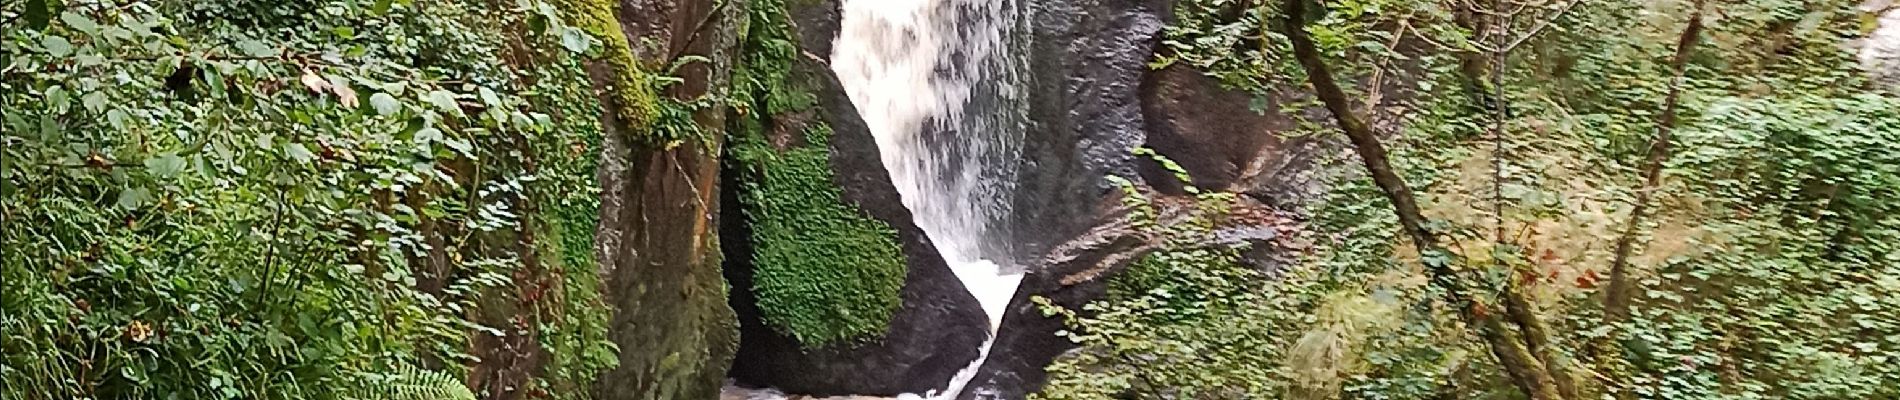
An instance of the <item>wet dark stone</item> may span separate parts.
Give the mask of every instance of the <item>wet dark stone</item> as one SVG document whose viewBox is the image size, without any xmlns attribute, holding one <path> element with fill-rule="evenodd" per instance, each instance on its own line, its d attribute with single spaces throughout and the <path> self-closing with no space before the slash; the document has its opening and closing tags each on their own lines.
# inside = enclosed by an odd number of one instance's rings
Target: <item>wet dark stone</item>
<svg viewBox="0 0 1900 400">
<path fill-rule="evenodd" d="M 1265 197 L 1284 197 L 1312 192 L 1312 174 L 1297 173 L 1311 168 L 1321 140 L 1310 136 L 1289 138 L 1282 134 L 1298 128 L 1300 118 L 1286 113 L 1304 110 L 1283 110 L 1280 105 L 1293 101 L 1286 96 L 1268 96 L 1256 100 L 1253 94 L 1225 89 L 1217 80 L 1191 68 L 1173 66 L 1148 73 L 1142 89 L 1142 106 L 1146 117 L 1147 146 L 1181 166 L 1199 189 L 1256 194 Z M 1153 161 L 1143 159 L 1140 168 L 1144 180 L 1165 193 L 1183 194 L 1179 179 Z M 1326 121 L 1324 113 L 1305 116 L 1314 121 Z"/>
<path fill-rule="evenodd" d="M 1137 180 L 1131 149 L 1144 141 L 1139 89 L 1159 31 L 1163 26 L 1161 14 L 1169 5 L 1162 0 L 1062 0 L 1029 2 L 1024 19 L 1031 22 L 1028 32 L 1017 39 L 1027 62 L 1029 118 L 1014 210 L 1015 218 L 1019 259 L 1035 260 L 1051 247 L 1091 227 L 1105 206 L 1113 204 L 1116 191 L 1105 178 L 1111 174 Z"/>
<path fill-rule="evenodd" d="M 1024 19 L 1033 21 L 1021 44 L 1028 63 L 1029 120 L 1015 208 L 1020 260 L 1038 260 L 1054 246 L 1075 237 L 1103 220 L 1103 213 L 1118 202 L 1119 191 L 1105 179 L 1111 175 L 1140 180 L 1131 150 L 1146 138 L 1140 90 L 1169 2 L 1160 0 L 1055 0 L 1029 2 Z M 1029 299 L 1030 295 L 1045 296 L 1066 307 L 1077 307 L 1106 293 L 1101 279 L 1073 285 L 1061 285 L 1060 278 L 1095 262 L 1083 260 L 1056 265 L 1033 263 L 1008 308 L 989 357 L 960 399 L 1020 399 L 1040 388 L 1045 378 L 1044 367 L 1075 344 L 1053 334 L 1063 327 L 1061 321 L 1044 316 Z M 1096 261 L 1115 250 L 1107 249 L 1090 257 Z"/>
</svg>

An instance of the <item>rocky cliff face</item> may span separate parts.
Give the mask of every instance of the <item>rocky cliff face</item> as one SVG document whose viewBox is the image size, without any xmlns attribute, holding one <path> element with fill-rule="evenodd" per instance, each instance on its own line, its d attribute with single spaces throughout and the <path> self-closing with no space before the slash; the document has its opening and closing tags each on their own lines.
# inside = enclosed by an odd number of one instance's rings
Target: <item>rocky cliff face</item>
<svg viewBox="0 0 1900 400">
<path fill-rule="evenodd" d="M 1252 94 L 1229 91 L 1198 71 L 1183 67 L 1149 69 L 1162 28 L 1171 20 L 1172 0 L 1059 0 L 1035 2 L 1027 18 L 1036 22 L 1026 40 L 1031 84 L 1031 121 L 1017 209 L 1020 227 L 1017 240 L 1024 245 L 1024 259 L 1035 260 L 1009 308 L 989 358 L 961 399 L 1020 399 L 1040 388 L 1044 377 L 1043 367 L 1074 345 L 1054 333 L 1064 328 L 1060 321 L 1044 316 L 1028 298 L 1038 295 L 1071 309 L 1104 296 L 1106 279 L 1153 248 L 1154 241 L 1122 225 L 1116 208 L 1120 194 L 1104 177 L 1118 175 L 1160 195 L 1182 195 L 1184 185 L 1152 159 L 1135 157 L 1130 150 L 1140 145 L 1181 164 L 1198 188 L 1245 194 L 1249 203 L 1293 209 L 1323 190 L 1319 160 L 1342 149 L 1338 141 L 1324 138 L 1285 138 L 1279 134 L 1294 129 L 1300 117 L 1323 122 L 1319 109 L 1280 109 L 1279 104 L 1294 103 L 1299 95 L 1275 95 L 1257 102 Z M 1261 249 L 1251 257 L 1269 265 L 1277 249 Z"/>
<path fill-rule="evenodd" d="M 1134 177 L 1136 164 L 1130 150 L 1144 141 L 1140 88 L 1170 1 L 1153 0 L 1062 0 L 1029 2 L 1024 19 L 1034 22 L 1021 40 L 1022 56 L 1028 58 L 1029 120 L 1015 213 L 1017 226 L 1036 228 L 1018 230 L 1019 259 L 1035 260 L 1054 244 L 1075 236 L 1095 224 L 1104 207 L 1113 204 L 1106 175 Z"/>
</svg>

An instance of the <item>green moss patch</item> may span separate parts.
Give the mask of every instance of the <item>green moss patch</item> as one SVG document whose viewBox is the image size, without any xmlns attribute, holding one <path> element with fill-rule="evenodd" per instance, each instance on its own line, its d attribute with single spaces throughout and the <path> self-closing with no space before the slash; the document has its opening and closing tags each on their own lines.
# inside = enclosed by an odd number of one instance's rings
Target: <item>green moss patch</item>
<svg viewBox="0 0 1900 400">
<path fill-rule="evenodd" d="M 769 325 L 811 347 L 880 336 L 900 303 L 899 292 L 904 282 L 906 266 L 892 227 L 865 215 L 856 207 L 843 202 L 841 191 L 833 183 L 826 145 L 822 144 L 830 132 L 819 125 L 807 131 L 808 144 L 776 152 L 762 142 L 747 143 L 753 171 L 741 182 L 745 216 L 751 224 L 756 271 L 753 289 L 763 318 Z"/>
</svg>

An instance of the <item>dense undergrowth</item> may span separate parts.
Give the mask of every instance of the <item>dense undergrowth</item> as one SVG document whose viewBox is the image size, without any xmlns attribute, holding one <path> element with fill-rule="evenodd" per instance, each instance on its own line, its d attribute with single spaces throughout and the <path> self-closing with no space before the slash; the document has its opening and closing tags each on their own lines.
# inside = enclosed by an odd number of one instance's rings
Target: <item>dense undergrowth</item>
<svg viewBox="0 0 1900 400">
<path fill-rule="evenodd" d="M 5 283 L 0 399 L 123 398 L 289 399 L 408 398 L 417 393 L 450 393 L 466 382 L 480 395 L 527 390 L 538 397 L 577 398 L 613 360 L 593 262 L 592 241 L 598 190 L 593 176 L 599 140 L 598 107 L 578 61 L 595 39 L 562 23 L 554 8 L 539 2 L 293 1 L 49 1 L 7 2 L 4 70 L 5 144 L 0 200 L 5 221 L 0 277 Z"/>
<path fill-rule="evenodd" d="M 1371 1 L 1329 2 L 1306 28 L 1361 99 L 1379 99 L 1379 79 L 1398 79 L 1415 92 L 1393 126 L 1384 126 L 1394 164 L 1419 193 L 1428 228 L 1447 239 L 1451 260 L 1423 258 L 1398 233 L 1391 206 L 1369 179 L 1348 171 L 1308 210 L 1311 242 L 1303 265 L 1268 279 L 1223 251 L 1173 245 L 1135 264 L 1119 295 L 1079 310 L 1064 310 L 1082 350 L 1053 365 L 1047 399 L 1185 398 L 1524 399 L 1474 330 L 1427 277 L 1430 266 L 1452 264 L 1477 288 L 1480 306 L 1499 303 L 1506 288 L 1525 291 L 1550 331 L 1553 365 L 1569 366 L 1584 397 L 1661 399 L 1899 399 L 1900 300 L 1900 219 L 1891 200 L 1900 189 L 1892 144 L 1900 140 L 1900 97 L 1868 82 L 1841 43 L 1863 33 L 1856 2 L 1710 1 L 1707 27 L 1683 74 L 1680 125 L 1648 218 L 1640 226 L 1632 262 L 1637 290 L 1630 317 L 1606 324 L 1602 303 L 1615 243 L 1642 186 L 1641 170 L 1672 79 L 1668 58 L 1692 4 L 1673 2 L 1527 2 L 1527 8 L 1553 21 L 1516 51 L 1500 79 L 1474 82 L 1458 54 L 1484 54 L 1472 45 L 1487 35 L 1458 25 L 1457 4 Z M 1307 78 L 1287 51 L 1277 7 L 1255 2 L 1199 1 L 1180 3 L 1157 65 L 1191 65 L 1239 90 L 1261 95 L 1303 86 Z M 1499 136 L 1487 135 L 1499 100 L 1510 107 Z M 1311 123 L 1298 134 L 1334 134 L 1337 128 Z M 1469 95 L 1475 90 L 1503 93 L 1502 100 Z M 1357 170 L 1357 159 L 1339 161 L 1340 171 Z M 1538 21 L 1526 16 L 1516 27 L 1528 31 Z"/>
</svg>

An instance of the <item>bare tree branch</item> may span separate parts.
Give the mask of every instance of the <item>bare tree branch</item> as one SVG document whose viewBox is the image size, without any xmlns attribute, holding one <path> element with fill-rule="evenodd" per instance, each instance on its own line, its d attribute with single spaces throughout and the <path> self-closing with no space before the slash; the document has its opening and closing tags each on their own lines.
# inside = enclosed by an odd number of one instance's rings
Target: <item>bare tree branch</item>
<svg viewBox="0 0 1900 400">
<path fill-rule="evenodd" d="M 1559 20 L 1577 5 L 1584 2 L 1586 0 L 1573 0 L 1568 2 L 1557 11 L 1551 15 L 1541 20 L 1526 33 L 1504 46 L 1501 50 L 1507 52 L 1521 45 L 1540 34 L 1544 30 L 1552 25 L 1555 21 Z"/>
<path fill-rule="evenodd" d="M 1620 322 L 1627 316 L 1630 300 L 1634 287 L 1628 275 L 1629 257 L 1632 252 L 1638 229 L 1661 182 L 1663 167 L 1670 155 L 1673 130 L 1678 123 L 1678 111 L 1688 59 L 1697 43 L 1703 26 L 1702 18 L 1705 11 L 1707 0 L 1696 0 L 1689 22 L 1680 35 L 1671 64 L 1673 75 L 1650 146 L 1650 151 L 1644 171 L 1644 184 L 1637 192 L 1634 206 L 1615 247 L 1605 299 L 1605 323 L 1612 324 Z"/>
</svg>

